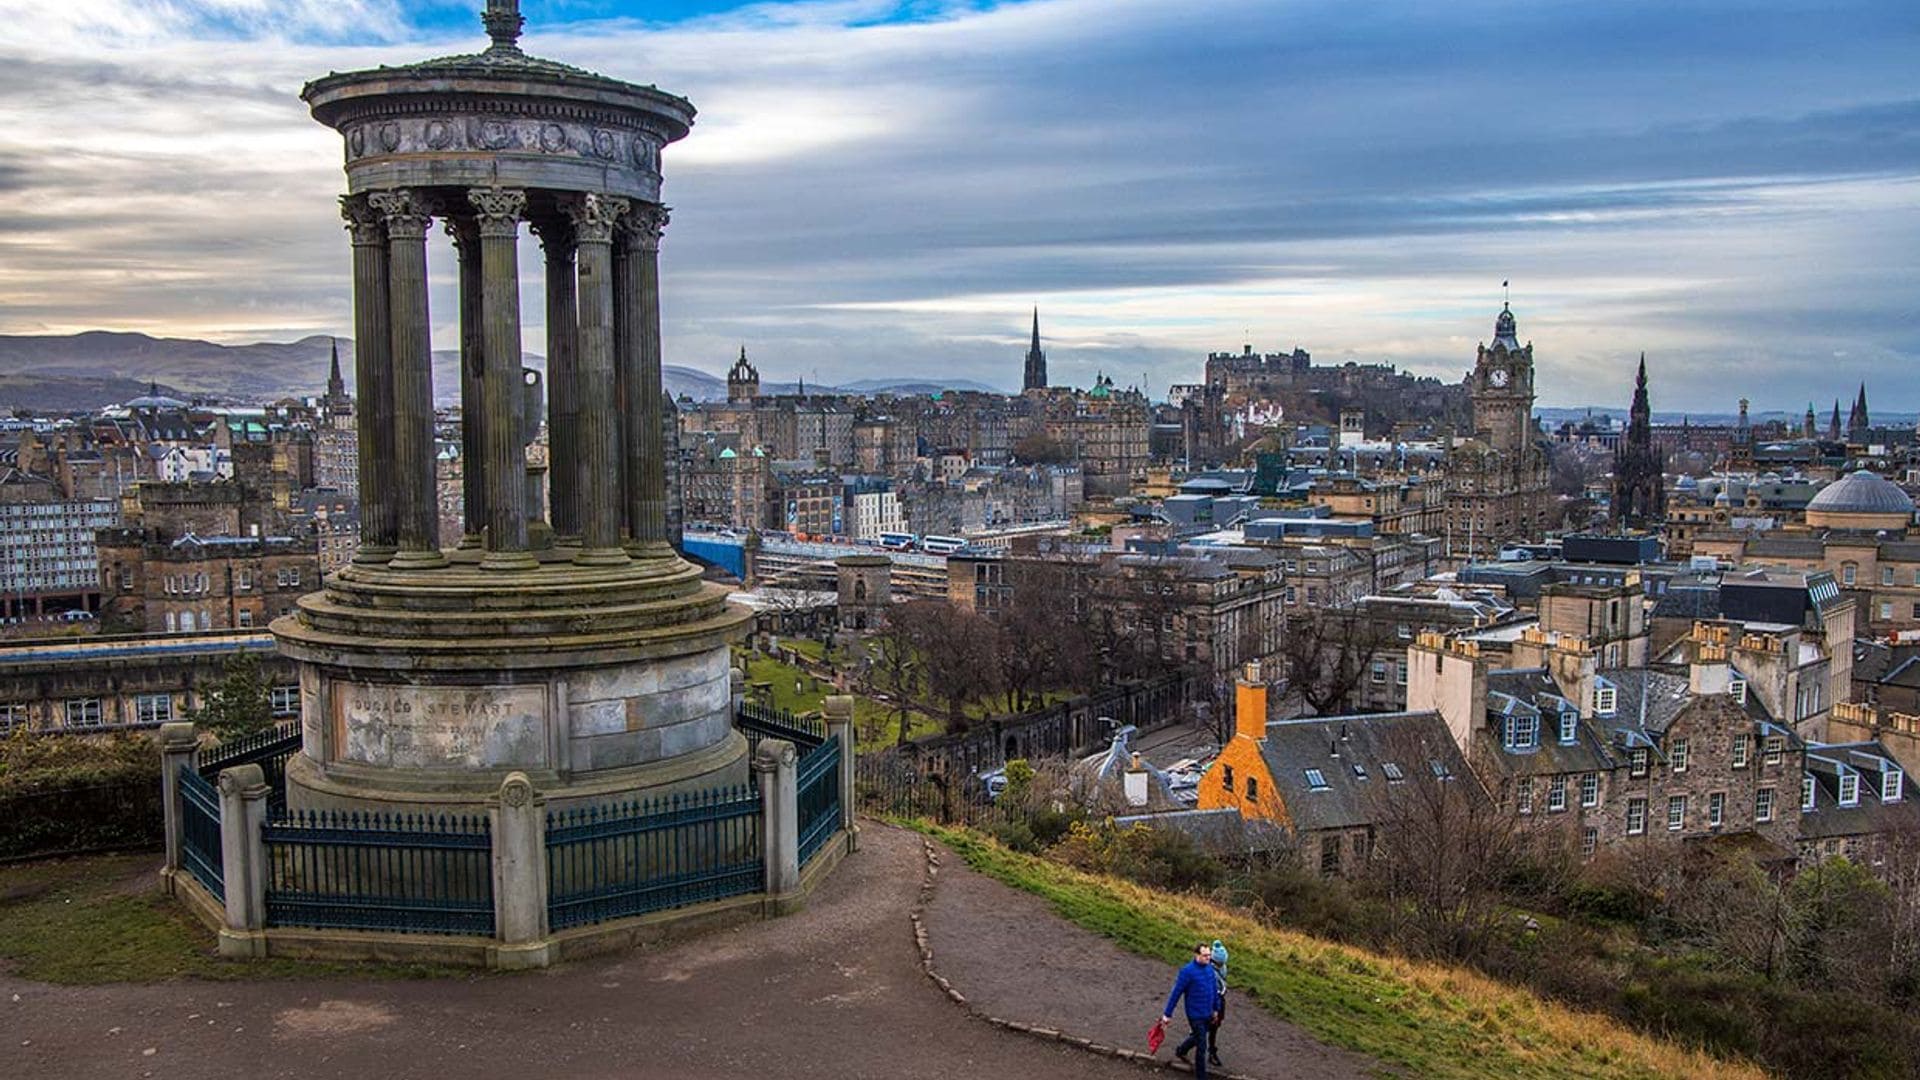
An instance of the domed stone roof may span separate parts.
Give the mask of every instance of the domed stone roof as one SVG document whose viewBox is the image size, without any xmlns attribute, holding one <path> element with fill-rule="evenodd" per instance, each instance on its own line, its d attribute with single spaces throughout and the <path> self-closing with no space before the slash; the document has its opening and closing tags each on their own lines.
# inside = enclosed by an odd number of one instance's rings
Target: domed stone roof
<svg viewBox="0 0 1920 1080">
<path fill-rule="evenodd" d="M 1807 505 L 1807 512 L 1830 513 L 1856 513 L 1913 515 L 1915 508 L 1913 500 L 1895 484 L 1867 470 L 1858 470 L 1821 489 Z"/>
</svg>

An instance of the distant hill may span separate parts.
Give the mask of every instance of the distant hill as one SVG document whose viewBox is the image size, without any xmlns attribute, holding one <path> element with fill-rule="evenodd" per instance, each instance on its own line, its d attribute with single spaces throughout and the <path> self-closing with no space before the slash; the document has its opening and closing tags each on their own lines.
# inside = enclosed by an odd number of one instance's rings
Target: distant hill
<svg viewBox="0 0 1920 1080">
<path fill-rule="evenodd" d="M 288 397 L 313 397 L 324 391 L 333 339 L 317 335 L 290 342 L 223 345 L 196 339 L 159 338 L 139 333 L 95 331 L 63 336 L 0 336 L 0 406 L 47 411 L 89 410 L 123 402 L 146 391 L 151 382 L 182 398 L 203 397 L 232 402 L 266 402 Z M 862 379 L 842 387 L 812 386 L 818 392 L 921 394 L 944 389 L 993 390 L 969 379 L 938 382 L 909 379 Z M 669 395 L 703 401 L 725 399 L 725 379 L 697 369 L 666 364 L 662 378 Z M 437 350 L 434 355 L 435 398 L 442 404 L 457 400 L 457 353 Z M 339 343 L 351 388 L 352 339 L 340 338 Z M 795 383 L 763 383 L 762 393 L 793 393 Z M 529 367 L 544 368 L 543 356 L 531 353 L 524 358 Z"/>
</svg>

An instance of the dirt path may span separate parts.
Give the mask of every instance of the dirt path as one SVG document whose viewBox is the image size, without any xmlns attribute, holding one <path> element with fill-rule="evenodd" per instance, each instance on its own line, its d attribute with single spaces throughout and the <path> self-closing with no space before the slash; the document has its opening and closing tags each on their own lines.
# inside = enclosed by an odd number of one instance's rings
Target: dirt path
<svg viewBox="0 0 1920 1080">
<path fill-rule="evenodd" d="M 958 855 L 943 856 L 933 898 L 923 917 L 937 968 L 981 1012 L 1113 1045 L 1144 1050 L 1146 1032 L 1166 1000 L 1177 968 L 1187 956 L 1153 960 L 1127 952 L 1107 939 L 1060 920 L 1043 899 L 1015 890 L 967 869 Z M 1246 1076 L 1324 1080 L 1360 1080 L 1378 1075 L 1379 1065 L 1364 1057 L 1329 1047 L 1244 999 L 1234 1000 L 1230 993 L 1228 1018 L 1221 1031 L 1221 1057 L 1226 1070 Z M 1186 1035 L 1185 1019 L 1177 1014 L 1169 1036 L 1176 1041 Z M 1171 1047 L 1161 1049 L 1161 1059 L 1171 1058 Z"/>
<path fill-rule="evenodd" d="M 724 1080 L 788 1078 L 965 1080 L 972 1077 L 1137 1078 L 1149 1075 L 1140 1068 L 971 1022 L 922 976 L 906 916 L 921 878 L 921 840 L 898 830 L 868 826 L 861 852 L 843 863 L 805 913 L 659 949 L 616 956 L 536 974 L 409 982 L 314 981 L 59 988 L 0 976 L 0 1078 L 343 1078 L 369 1080 L 565 1077 L 571 1080 L 646 1077 Z M 1056 942 L 1068 929 L 1050 914 L 1032 935 Z M 1004 955 L 1001 939 L 987 938 L 981 960 Z M 1141 1029 L 1145 1006 L 1127 1013 L 1127 1030 Z M 953 881 L 961 912 L 975 892 Z"/>
</svg>

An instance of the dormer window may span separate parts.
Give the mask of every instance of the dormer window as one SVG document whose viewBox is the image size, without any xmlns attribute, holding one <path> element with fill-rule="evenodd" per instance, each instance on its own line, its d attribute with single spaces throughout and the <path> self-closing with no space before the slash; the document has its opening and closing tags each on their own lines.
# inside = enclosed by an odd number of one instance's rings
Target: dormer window
<svg viewBox="0 0 1920 1080">
<path fill-rule="evenodd" d="M 1816 790 L 1816 782 L 1813 776 L 1809 775 L 1803 778 L 1802 809 L 1805 813 L 1815 810 Z"/>
<path fill-rule="evenodd" d="M 1904 772 L 1897 768 L 1889 768 L 1882 776 L 1882 801 L 1888 803 L 1900 801 L 1903 797 L 1904 779 Z"/>
<path fill-rule="evenodd" d="M 1594 710 L 1597 715 L 1604 716 L 1613 716 L 1617 709 L 1617 690 L 1614 686 L 1595 686 L 1594 693 Z"/>
<path fill-rule="evenodd" d="M 1560 714 L 1559 721 L 1559 739 L 1561 743 L 1566 744 L 1572 743 L 1576 740 L 1578 716 L 1577 712 L 1568 711 Z"/>
<path fill-rule="evenodd" d="M 1515 750 L 1531 750 L 1538 746 L 1538 716 L 1530 714 L 1516 714 L 1508 718 L 1508 748 Z"/>
<path fill-rule="evenodd" d="M 1393 762 L 1386 762 L 1381 765 L 1384 774 L 1389 782 L 1401 782 L 1404 778 L 1404 774 L 1400 766 Z"/>
<path fill-rule="evenodd" d="M 1769 766 L 1780 765 L 1785 747 L 1785 740 L 1783 736 L 1767 736 L 1764 746 L 1764 763 Z"/>
<path fill-rule="evenodd" d="M 1849 772 L 1841 775 L 1839 782 L 1839 802 L 1841 806 L 1847 807 L 1856 806 L 1859 800 L 1859 778 L 1857 774 Z"/>
</svg>

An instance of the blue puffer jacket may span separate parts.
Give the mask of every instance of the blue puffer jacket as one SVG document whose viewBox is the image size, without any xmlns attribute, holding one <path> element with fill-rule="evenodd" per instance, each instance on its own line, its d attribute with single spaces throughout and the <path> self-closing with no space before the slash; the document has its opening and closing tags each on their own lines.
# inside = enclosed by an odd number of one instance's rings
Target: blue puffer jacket
<svg viewBox="0 0 1920 1080">
<path fill-rule="evenodd" d="M 1208 1020 L 1218 1009 L 1220 984 L 1217 976 L 1210 966 L 1193 959 L 1181 968 L 1162 1014 L 1171 1016 L 1176 1003 L 1185 995 L 1185 1015 L 1191 1020 Z"/>
</svg>

